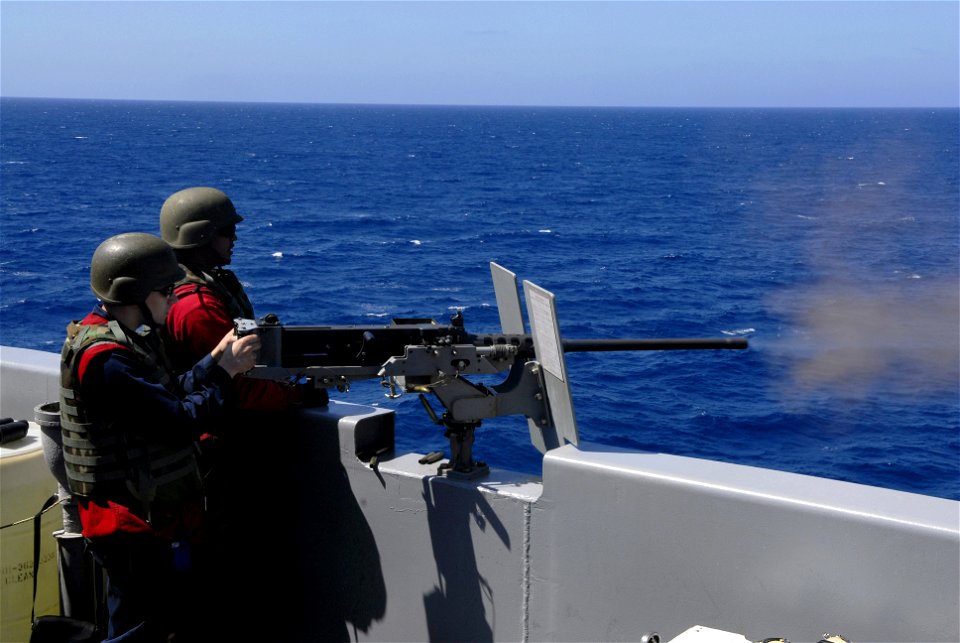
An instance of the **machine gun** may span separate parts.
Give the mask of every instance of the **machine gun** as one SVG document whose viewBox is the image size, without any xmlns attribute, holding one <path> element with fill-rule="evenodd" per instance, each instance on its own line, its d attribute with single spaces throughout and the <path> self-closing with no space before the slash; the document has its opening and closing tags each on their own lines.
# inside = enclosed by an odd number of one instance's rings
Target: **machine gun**
<svg viewBox="0 0 960 643">
<path fill-rule="evenodd" d="M 526 415 L 533 445 L 543 453 L 566 443 L 579 444 L 563 353 L 585 351 L 744 349 L 749 345 L 741 338 L 679 339 L 560 339 L 554 295 L 529 281 L 523 281 L 531 333 L 526 333 L 515 274 L 495 263 L 490 264 L 502 329 L 498 334 L 473 334 L 465 329 L 462 313 L 455 314 L 448 325 L 429 319 L 396 319 L 388 326 L 284 326 L 275 315 L 268 315 L 257 321 L 237 319 L 237 334 L 258 333 L 262 343 L 257 365 L 246 376 L 273 380 L 306 375 L 318 386 L 348 390 L 351 381 L 379 378 L 392 398 L 407 392 L 416 393 L 431 419 L 444 427 L 451 446 L 450 462 L 441 466 L 441 472 L 451 476 L 475 478 L 488 472 L 486 464 L 473 459 L 472 448 L 475 431 L 483 419 L 509 415 Z M 470 381 L 466 376 L 507 374 L 501 383 L 490 386 Z M 433 394 L 445 409 L 439 417 L 425 395 Z"/>
</svg>

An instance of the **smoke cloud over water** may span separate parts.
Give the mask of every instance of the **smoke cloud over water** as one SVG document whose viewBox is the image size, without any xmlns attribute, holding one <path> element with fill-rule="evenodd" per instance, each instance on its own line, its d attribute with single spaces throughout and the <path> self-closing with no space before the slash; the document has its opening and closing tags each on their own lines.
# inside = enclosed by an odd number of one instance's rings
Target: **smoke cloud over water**
<svg viewBox="0 0 960 643">
<path fill-rule="evenodd" d="M 921 134 L 920 122 L 928 115 L 919 111 L 912 115 L 918 122 L 886 126 L 878 136 L 860 138 L 833 131 L 836 155 L 820 158 L 821 168 L 809 175 L 808 189 L 787 203 L 772 189 L 765 191 L 764 209 L 772 215 L 767 224 L 783 231 L 783 250 L 805 264 L 806 284 L 787 287 L 767 298 L 767 310 L 783 323 L 779 335 L 765 347 L 761 338 L 754 344 L 765 351 L 784 375 L 777 383 L 782 399 L 801 403 L 815 399 L 857 400 L 917 397 L 917 403 L 932 399 L 960 401 L 960 240 L 957 235 L 956 151 L 943 139 Z M 951 172 L 938 173 L 933 159 L 941 160 Z"/>
<path fill-rule="evenodd" d="M 770 353 L 790 369 L 790 387 L 796 392 L 822 392 L 840 396 L 858 398 L 877 392 L 907 395 L 939 395 L 957 391 L 960 383 L 960 284 L 954 281 L 928 283 L 913 280 L 881 286 L 826 282 L 800 292 L 780 293 L 772 302 L 772 307 L 791 318 L 791 335 L 770 347 Z"/>
</svg>

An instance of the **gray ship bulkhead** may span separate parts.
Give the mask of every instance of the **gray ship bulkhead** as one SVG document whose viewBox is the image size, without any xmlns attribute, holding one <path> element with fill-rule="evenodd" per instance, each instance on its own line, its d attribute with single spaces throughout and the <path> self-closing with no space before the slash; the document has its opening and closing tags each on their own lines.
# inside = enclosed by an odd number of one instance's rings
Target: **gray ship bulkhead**
<svg viewBox="0 0 960 643">
<path fill-rule="evenodd" d="M 278 523 L 291 531 L 288 551 L 272 552 L 283 563 L 272 576 L 250 576 L 251 590 L 289 593 L 290 611 L 282 617 L 306 640 L 314 633 L 335 631 L 359 641 L 635 641 L 654 630 L 666 641 L 695 625 L 742 633 L 752 641 L 779 635 L 795 641 L 816 640 L 822 632 L 837 632 L 854 641 L 960 641 L 960 502 L 782 472 L 662 454 L 631 452 L 585 444 L 551 450 L 544 458 L 543 479 L 496 469 L 495 438 L 485 434 L 483 456 L 493 467 L 489 476 L 472 482 L 438 477 L 435 465 L 421 465 L 416 454 L 393 453 L 393 413 L 335 401 L 327 408 L 302 411 L 285 430 L 290 445 L 264 452 L 289 454 L 282 466 L 301 471 L 296 488 L 275 491 L 296 496 L 297 515 Z M 0 360 L 0 415 L 32 419 L 35 405 L 57 399 L 58 355 L 2 346 Z M 384 450 L 372 466 L 356 456 Z"/>
</svg>

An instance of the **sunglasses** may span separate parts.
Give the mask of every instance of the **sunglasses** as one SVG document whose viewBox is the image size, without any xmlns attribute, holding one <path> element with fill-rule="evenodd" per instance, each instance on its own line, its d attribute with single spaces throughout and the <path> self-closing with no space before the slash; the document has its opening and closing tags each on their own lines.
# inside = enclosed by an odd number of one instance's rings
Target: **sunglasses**
<svg viewBox="0 0 960 643">
<path fill-rule="evenodd" d="M 168 298 L 172 296 L 174 292 L 175 288 L 175 284 L 171 284 L 161 289 L 156 289 L 155 292 L 163 295 Z"/>
<path fill-rule="evenodd" d="M 219 236 L 231 238 L 236 235 L 236 226 L 234 223 L 233 225 L 225 226 L 217 229 L 217 233 Z"/>
</svg>

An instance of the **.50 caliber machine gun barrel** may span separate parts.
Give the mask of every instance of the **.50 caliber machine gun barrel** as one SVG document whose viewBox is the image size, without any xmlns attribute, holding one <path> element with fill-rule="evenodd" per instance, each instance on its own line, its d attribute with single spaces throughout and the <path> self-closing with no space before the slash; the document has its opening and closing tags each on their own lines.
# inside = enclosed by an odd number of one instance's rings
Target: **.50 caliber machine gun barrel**
<svg viewBox="0 0 960 643">
<path fill-rule="evenodd" d="M 740 350 L 748 348 L 748 340 L 741 338 L 724 338 L 688 339 L 572 339 L 562 340 L 562 345 L 564 352 L 595 352 L 661 350 L 688 350 L 717 349 Z"/>
</svg>

